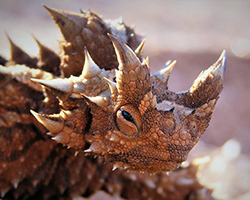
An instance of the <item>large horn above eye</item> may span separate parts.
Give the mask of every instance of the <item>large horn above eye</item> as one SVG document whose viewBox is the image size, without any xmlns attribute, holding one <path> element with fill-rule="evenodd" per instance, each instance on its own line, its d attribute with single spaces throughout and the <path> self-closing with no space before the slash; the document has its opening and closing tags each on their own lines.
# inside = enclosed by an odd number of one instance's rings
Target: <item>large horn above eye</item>
<svg viewBox="0 0 250 200">
<path fill-rule="evenodd" d="M 117 56 L 119 64 L 119 71 L 117 71 L 116 76 L 117 85 L 118 93 L 118 99 L 121 100 L 121 104 L 131 103 L 139 106 L 140 102 L 144 97 L 151 89 L 151 83 L 150 70 L 146 60 L 141 63 L 139 59 L 130 47 L 129 47 L 124 43 L 115 37 L 111 35 L 109 35 L 115 49 Z"/>
<path fill-rule="evenodd" d="M 119 69 L 131 70 L 141 65 L 141 63 L 139 59 L 133 51 L 133 50 L 120 40 L 112 35 L 110 34 L 108 34 L 112 42 L 115 49 L 116 54 L 117 54 L 119 65 Z"/>
</svg>

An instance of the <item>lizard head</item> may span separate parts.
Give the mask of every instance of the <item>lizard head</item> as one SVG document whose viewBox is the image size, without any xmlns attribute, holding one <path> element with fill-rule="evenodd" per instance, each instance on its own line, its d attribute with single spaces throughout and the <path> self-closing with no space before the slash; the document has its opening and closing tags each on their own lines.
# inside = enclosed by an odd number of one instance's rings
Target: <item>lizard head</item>
<svg viewBox="0 0 250 200">
<path fill-rule="evenodd" d="M 82 75 L 78 77 L 71 77 L 67 79 L 43 80 L 35 80 L 54 92 L 60 100 L 63 108 L 59 114 L 49 115 L 32 112 L 36 118 L 48 129 L 55 140 L 67 146 L 83 151 L 87 154 L 102 155 L 110 162 L 114 163 L 114 168 L 121 167 L 137 171 L 153 173 L 161 171 L 170 171 L 176 168 L 186 159 L 189 152 L 197 143 L 207 127 L 216 104 L 223 87 L 223 76 L 225 68 L 225 51 L 213 65 L 199 75 L 189 90 L 176 93 L 169 90 L 167 84 L 170 74 L 175 62 L 169 63 L 160 71 L 152 75 L 147 60 L 140 61 L 135 52 L 124 43 L 115 37 L 110 35 L 119 63 L 118 70 L 106 71 L 98 67 L 86 52 L 85 64 Z"/>
</svg>

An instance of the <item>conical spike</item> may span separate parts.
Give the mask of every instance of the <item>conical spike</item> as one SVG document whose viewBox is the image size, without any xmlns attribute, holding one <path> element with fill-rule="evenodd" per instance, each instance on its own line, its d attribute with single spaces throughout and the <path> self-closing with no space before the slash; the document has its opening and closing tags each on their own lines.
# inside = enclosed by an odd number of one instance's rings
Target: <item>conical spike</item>
<svg viewBox="0 0 250 200">
<path fill-rule="evenodd" d="M 84 153 L 92 153 L 94 152 L 90 149 L 86 149 L 85 151 L 84 149 Z"/>
<path fill-rule="evenodd" d="M 78 14 L 64 11 L 62 11 L 50 8 L 44 5 L 43 5 L 48 11 L 51 15 L 55 22 L 57 24 L 61 31 L 65 39 L 68 41 L 73 37 L 71 36 L 80 31 L 81 31 L 82 27 L 87 23 L 87 19 L 82 16 L 82 14 Z"/>
<path fill-rule="evenodd" d="M 119 167 L 115 164 L 114 164 L 112 170 L 113 171 L 114 171 Z"/>
<path fill-rule="evenodd" d="M 83 152 L 88 153 L 100 153 L 104 150 L 103 149 L 100 143 L 98 142 L 93 142 L 89 148 L 90 149 L 88 149 Z"/>
<path fill-rule="evenodd" d="M 182 105 L 186 106 L 190 108 L 198 108 L 202 106 L 203 105 L 209 104 L 209 102 L 214 102 L 212 101 L 217 100 L 223 88 L 223 78 L 226 65 L 226 55 L 224 50 L 221 55 L 217 61 L 210 67 L 204 71 L 202 71 L 192 84 L 191 88 L 187 91 L 179 93 L 176 102 Z M 215 102 L 208 107 L 214 108 Z"/>
<path fill-rule="evenodd" d="M 63 130 L 64 124 L 64 122 L 58 114 L 52 115 L 41 114 L 37 113 L 34 111 L 30 110 L 30 111 L 35 118 L 49 130 L 51 135 L 53 135 Z"/>
<path fill-rule="evenodd" d="M 156 79 L 158 79 L 163 83 L 164 83 L 165 86 L 167 86 L 170 75 L 172 70 L 176 63 L 176 60 L 172 61 L 174 62 L 168 61 L 167 61 L 165 65 L 160 71 L 155 73 L 154 76 L 158 78 Z"/>
<path fill-rule="evenodd" d="M 83 96 L 89 101 L 87 102 L 93 103 L 99 106 L 100 107 L 105 108 L 107 107 L 107 103 L 108 103 L 107 97 L 99 96 L 91 97 L 84 95 Z"/>
<path fill-rule="evenodd" d="M 89 10 L 89 13 L 90 15 L 95 17 L 96 18 L 101 19 L 102 17 L 102 15 L 98 15 L 97 13 L 92 10 Z"/>
<path fill-rule="evenodd" d="M 144 39 L 135 50 L 135 54 L 136 54 L 138 58 L 140 58 L 141 61 L 142 57 L 142 51 L 146 40 Z"/>
<path fill-rule="evenodd" d="M 165 84 L 166 85 L 167 85 L 170 75 L 174 66 L 175 66 L 176 62 L 176 60 L 175 60 L 172 62 L 171 62 L 168 66 L 166 62 L 166 64 L 167 66 L 159 71 L 158 79 L 159 77 Z"/>
<path fill-rule="evenodd" d="M 127 45 L 117 38 L 110 34 L 108 34 L 112 42 L 116 52 L 118 59 L 119 65 L 119 69 L 131 70 L 141 65 L 139 58 L 136 55 L 131 48 L 127 46 Z"/>
<path fill-rule="evenodd" d="M 112 94 L 116 94 L 117 92 L 117 84 L 114 82 L 105 77 L 102 78 L 107 82 L 107 83 L 109 86 L 111 93 Z"/>
<path fill-rule="evenodd" d="M 52 139 L 59 143 L 63 144 L 64 145 L 68 145 L 68 144 L 70 141 L 70 135 L 66 133 L 62 132 L 56 135 L 57 136 L 52 137 Z M 67 147 L 70 148 L 70 146 Z"/>
<path fill-rule="evenodd" d="M 162 68 L 162 71 L 164 68 L 167 72 L 170 71 L 171 72 L 177 61 L 175 59 L 174 61 L 168 60 Z M 163 72 L 164 74 L 164 71 Z"/>
<path fill-rule="evenodd" d="M 112 168 L 113 171 L 119 168 L 124 168 L 125 164 L 124 166 L 124 163 L 120 162 L 115 162 L 113 165 L 113 170 Z"/>
<path fill-rule="evenodd" d="M 74 156 L 78 156 L 79 152 L 80 151 L 75 151 Z"/>
<path fill-rule="evenodd" d="M 190 94 L 191 93 L 199 88 L 201 88 L 203 84 L 208 84 L 211 86 L 209 87 L 214 87 L 213 90 L 214 90 L 218 87 L 220 87 L 222 90 L 223 79 L 226 66 L 226 57 L 225 50 L 224 50 L 217 61 L 210 67 L 206 70 L 201 72 L 194 82 L 190 90 Z M 206 83 L 208 81 L 212 83 Z M 214 80 L 214 81 L 212 80 L 213 78 Z M 206 88 L 208 88 L 207 86 Z M 214 99 L 213 97 L 212 99 Z"/>
<path fill-rule="evenodd" d="M 125 23 L 124 22 L 123 17 L 121 16 L 116 20 L 121 24 Z"/>
<path fill-rule="evenodd" d="M 0 188 L 1 198 L 4 198 L 6 193 L 11 189 L 11 186 L 6 186 L 8 187 L 4 187 Z"/>
<path fill-rule="evenodd" d="M 32 36 L 36 42 L 39 49 L 39 55 L 40 59 L 44 58 L 48 56 L 48 53 L 49 55 L 52 51 L 42 44 L 41 43 L 33 34 Z"/>
<path fill-rule="evenodd" d="M 113 170 L 117 169 L 118 168 L 124 168 L 125 166 L 126 165 L 122 162 L 115 162 L 113 165 Z M 128 168 L 127 165 L 126 168 Z"/>
<path fill-rule="evenodd" d="M 37 79 L 31 78 L 32 81 L 42 84 L 44 86 L 49 89 L 57 95 L 60 94 L 69 94 L 71 93 L 73 89 L 73 85 L 71 81 L 68 79 L 63 79 L 59 78 L 57 79 L 47 80 Z"/>
<path fill-rule="evenodd" d="M 32 63 L 34 66 L 33 60 L 28 54 L 14 43 L 7 34 L 6 34 L 10 44 L 10 60 L 16 63 L 17 64 L 26 64 L 31 67 L 35 67 L 30 65 Z"/>
<path fill-rule="evenodd" d="M 38 46 L 39 50 L 39 56 L 38 54 L 39 59 L 38 66 L 42 68 L 43 70 L 51 72 L 55 72 L 57 76 L 58 75 L 59 75 L 60 58 L 59 57 L 56 53 L 39 42 L 39 41 L 33 34 L 32 36 L 36 42 Z"/>
<path fill-rule="evenodd" d="M 221 76 L 223 80 L 224 76 L 224 75 L 226 68 L 226 52 L 227 51 L 223 50 L 219 58 L 215 64 L 213 65 L 215 69 L 214 68 L 214 72 L 217 76 Z"/>
<path fill-rule="evenodd" d="M 85 61 L 83 70 L 81 75 L 83 78 L 90 79 L 98 75 L 101 71 L 101 70 L 95 63 L 89 54 L 87 50 L 85 50 Z"/>
</svg>

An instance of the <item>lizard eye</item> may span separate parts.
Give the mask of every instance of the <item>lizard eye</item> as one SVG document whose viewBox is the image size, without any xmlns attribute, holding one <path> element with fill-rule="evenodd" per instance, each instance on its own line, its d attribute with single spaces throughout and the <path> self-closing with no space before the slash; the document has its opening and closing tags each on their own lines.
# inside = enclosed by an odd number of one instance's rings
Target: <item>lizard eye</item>
<svg viewBox="0 0 250 200">
<path fill-rule="evenodd" d="M 131 105 L 128 104 L 128 105 L 123 106 L 117 111 L 116 116 L 116 120 L 117 128 L 125 135 L 130 136 L 134 136 L 138 135 L 138 134 L 141 129 L 141 117 L 139 111 Z"/>
<path fill-rule="evenodd" d="M 125 119 L 130 122 L 134 123 L 135 124 L 133 117 L 132 118 L 131 114 L 124 110 L 120 111 L 123 113 L 121 113 L 124 118 Z"/>
</svg>

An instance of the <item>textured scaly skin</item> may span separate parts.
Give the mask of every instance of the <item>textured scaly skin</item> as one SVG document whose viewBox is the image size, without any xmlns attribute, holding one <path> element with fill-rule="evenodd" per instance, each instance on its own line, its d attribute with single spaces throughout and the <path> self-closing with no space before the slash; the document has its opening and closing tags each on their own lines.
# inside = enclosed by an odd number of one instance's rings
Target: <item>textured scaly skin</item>
<svg viewBox="0 0 250 200">
<path fill-rule="evenodd" d="M 197 165 L 192 164 L 188 167 L 175 170 L 168 175 L 164 172 L 173 170 L 179 167 L 182 162 L 186 160 L 188 153 L 197 142 L 207 127 L 223 85 L 223 75 L 225 67 L 225 53 L 223 53 L 216 63 L 199 75 L 189 90 L 177 93 L 168 90 L 167 84 L 170 74 L 175 62 L 169 63 L 160 71 L 152 75 L 146 59 L 141 62 L 142 48 L 144 41 L 139 45 L 141 38 L 122 22 L 111 23 L 103 21 L 99 16 L 92 12 L 85 12 L 77 14 L 56 10 L 46 7 L 62 32 L 63 39 L 60 43 L 62 52 L 59 56 L 36 40 L 39 47 L 40 53 L 38 58 L 32 58 L 10 40 L 12 58 L 8 61 L 1 57 L 0 80 L 0 144 L 0 188 L 1 196 L 7 199 L 67 199 L 77 196 L 89 196 L 99 190 L 103 190 L 113 195 L 129 199 L 210 199 L 211 191 L 201 186 L 196 178 Z M 119 168 L 124 168 L 132 172 L 128 172 Z M 151 177 L 148 173 L 157 173 Z M 80 153 L 75 156 L 76 151 Z M 142 174 L 137 172 L 147 172 Z"/>
</svg>

